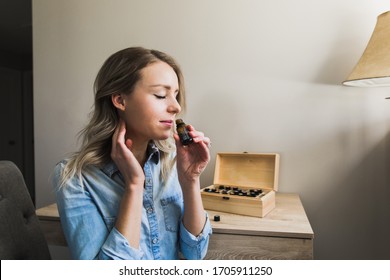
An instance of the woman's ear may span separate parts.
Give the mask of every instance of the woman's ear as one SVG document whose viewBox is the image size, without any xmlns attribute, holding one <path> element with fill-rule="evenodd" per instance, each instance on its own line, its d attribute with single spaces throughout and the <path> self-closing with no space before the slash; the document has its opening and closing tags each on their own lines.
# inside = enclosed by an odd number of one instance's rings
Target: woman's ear
<svg viewBox="0 0 390 280">
<path fill-rule="evenodd" d="M 123 111 L 125 110 L 125 101 L 121 93 L 115 93 L 111 95 L 112 102 L 113 104 L 118 110 Z"/>
</svg>

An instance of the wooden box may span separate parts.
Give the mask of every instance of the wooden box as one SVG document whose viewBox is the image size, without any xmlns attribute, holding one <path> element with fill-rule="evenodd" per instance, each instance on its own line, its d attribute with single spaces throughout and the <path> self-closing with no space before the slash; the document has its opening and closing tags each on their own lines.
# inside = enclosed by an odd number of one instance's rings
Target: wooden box
<svg viewBox="0 0 390 280">
<path fill-rule="evenodd" d="M 275 193 L 278 189 L 279 163 L 280 154 L 228 153 L 219 153 L 216 157 L 216 161 L 213 185 L 201 189 L 201 195 L 203 203 L 205 209 L 244 215 L 259 217 L 263 217 L 269 213 L 275 206 Z"/>
</svg>

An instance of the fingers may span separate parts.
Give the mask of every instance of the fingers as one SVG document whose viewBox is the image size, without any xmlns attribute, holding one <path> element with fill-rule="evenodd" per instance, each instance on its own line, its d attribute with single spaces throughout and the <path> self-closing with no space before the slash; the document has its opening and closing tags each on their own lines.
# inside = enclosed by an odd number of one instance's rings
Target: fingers
<svg viewBox="0 0 390 280">
<path fill-rule="evenodd" d="M 112 135 L 113 140 L 119 139 L 118 138 L 119 134 L 121 131 L 121 130 L 125 129 L 125 124 L 123 120 L 121 119 L 120 119 L 116 128 L 115 129 L 113 136 Z"/>
<path fill-rule="evenodd" d="M 126 139 L 125 143 L 126 147 L 130 150 L 133 142 L 132 141 L 131 139 Z"/>
<path fill-rule="evenodd" d="M 210 138 L 206 137 L 203 139 L 203 143 L 206 144 L 209 149 L 211 148 L 211 142 Z"/>
<path fill-rule="evenodd" d="M 120 119 L 118 128 L 118 132 L 117 139 L 120 143 L 124 142 L 126 132 L 126 128 L 125 123 L 122 119 Z"/>
<path fill-rule="evenodd" d="M 193 142 L 196 143 L 201 143 L 205 145 L 206 147 L 210 148 L 211 146 L 211 142 L 210 138 L 205 136 L 203 132 L 199 131 L 198 131 L 191 125 L 187 125 L 187 127 L 186 127 L 189 132 L 189 135 L 193 138 Z M 175 141 L 177 146 L 180 142 L 179 138 L 177 134 L 174 134 Z"/>
<path fill-rule="evenodd" d="M 111 156 L 113 157 L 118 156 L 118 152 L 125 147 L 128 147 L 128 149 L 131 145 L 131 140 L 129 144 L 127 140 L 125 143 L 125 139 L 126 129 L 125 122 L 121 119 L 120 119 L 118 124 L 112 137 L 112 147 Z"/>
<path fill-rule="evenodd" d="M 211 142 L 210 138 L 205 136 L 204 133 L 196 130 L 194 128 L 191 124 L 188 128 L 190 136 L 192 137 L 194 142 L 197 143 L 203 142 L 209 149 L 211 146 Z"/>
<path fill-rule="evenodd" d="M 129 149 L 131 148 L 132 144 L 133 143 L 131 139 L 126 139 L 126 126 L 125 122 L 121 119 L 120 121 L 118 130 L 119 130 L 117 137 L 117 143 L 122 146 L 123 145 Z"/>
</svg>

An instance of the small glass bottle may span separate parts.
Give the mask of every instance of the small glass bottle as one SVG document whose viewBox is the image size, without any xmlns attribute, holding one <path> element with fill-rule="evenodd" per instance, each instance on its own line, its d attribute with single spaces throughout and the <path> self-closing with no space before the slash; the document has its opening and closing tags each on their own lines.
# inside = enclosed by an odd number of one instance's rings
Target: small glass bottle
<svg viewBox="0 0 390 280">
<path fill-rule="evenodd" d="M 193 142 L 193 138 L 190 136 L 185 124 L 182 119 L 178 119 L 176 120 L 177 132 L 180 138 L 180 140 L 183 145 L 187 145 Z"/>
</svg>

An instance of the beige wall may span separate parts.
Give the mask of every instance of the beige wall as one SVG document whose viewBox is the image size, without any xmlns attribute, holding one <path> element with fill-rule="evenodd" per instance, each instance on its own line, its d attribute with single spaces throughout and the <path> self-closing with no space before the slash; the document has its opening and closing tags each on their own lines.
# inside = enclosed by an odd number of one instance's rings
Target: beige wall
<svg viewBox="0 0 390 280">
<path fill-rule="evenodd" d="M 212 160 L 202 179 L 204 187 L 212 182 L 216 152 L 278 152 L 281 156 L 279 191 L 299 193 L 315 233 L 314 257 L 319 259 L 390 258 L 390 177 L 390 101 L 383 99 L 390 95 L 389 88 L 352 88 L 341 86 L 341 82 L 350 72 L 363 51 L 375 25 L 377 15 L 390 9 L 389 1 L 351 0 L 314 1 L 310 0 L 262 0 L 169 1 L 33 0 L 35 165 L 37 200 L 38 207 L 55 201 L 49 180 L 54 164 L 76 148 L 76 134 L 86 122 L 92 103 L 92 84 L 99 67 L 110 54 L 125 47 L 139 45 L 168 52 L 179 61 L 185 74 L 188 93 L 188 110 L 184 118 L 213 139 Z"/>
</svg>

